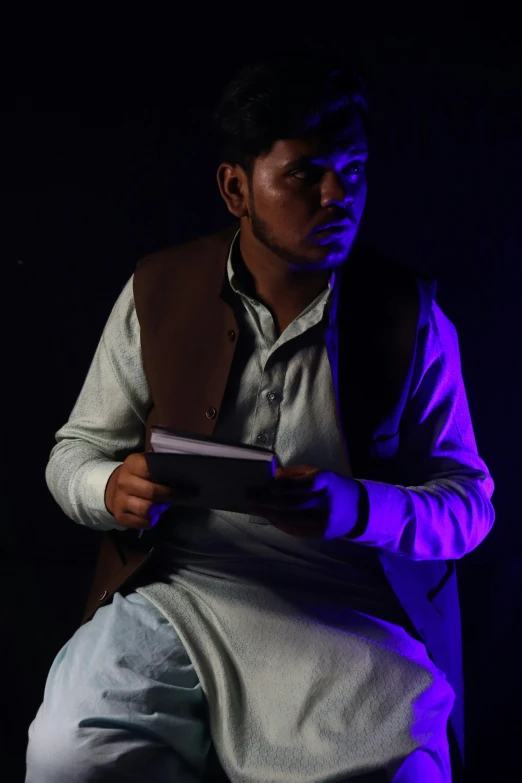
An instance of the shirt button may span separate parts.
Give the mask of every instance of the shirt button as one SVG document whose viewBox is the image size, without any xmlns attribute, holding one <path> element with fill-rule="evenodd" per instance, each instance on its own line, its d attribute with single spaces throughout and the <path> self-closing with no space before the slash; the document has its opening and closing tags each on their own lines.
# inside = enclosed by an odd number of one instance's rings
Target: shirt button
<svg viewBox="0 0 522 783">
<path fill-rule="evenodd" d="M 266 443 L 267 439 L 267 437 L 266 433 L 262 433 L 257 437 L 257 441 L 261 443 Z"/>
<path fill-rule="evenodd" d="M 236 336 L 235 331 L 233 330 L 229 330 L 227 333 L 227 337 L 230 342 L 232 342 L 235 340 Z"/>
<path fill-rule="evenodd" d="M 276 396 L 276 395 L 274 392 L 270 391 L 267 395 L 268 400 L 272 402 L 273 401 L 275 400 Z"/>
<path fill-rule="evenodd" d="M 215 418 L 217 414 L 217 410 L 213 407 L 209 407 L 206 411 L 206 417 L 209 419 L 213 419 Z"/>
</svg>

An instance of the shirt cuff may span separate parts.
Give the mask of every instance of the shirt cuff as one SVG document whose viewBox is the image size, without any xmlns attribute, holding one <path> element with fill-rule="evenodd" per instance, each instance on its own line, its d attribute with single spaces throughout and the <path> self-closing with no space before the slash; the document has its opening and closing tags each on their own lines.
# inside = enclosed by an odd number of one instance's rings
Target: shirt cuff
<svg viewBox="0 0 522 783">
<path fill-rule="evenodd" d="M 123 463 L 116 461 L 110 461 L 104 460 L 90 467 L 87 473 L 84 477 L 84 492 L 83 494 L 85 507 L 89 512 L 90 523 L 95 529 L 104 530 L 110 530 L 115 529 L 123 531 L 128 529 L 128 527 L 117 524 L 114 517 L 108 510 L 105 504 L 105 490 L 109 479 L 113 472 Z"/>
<path fill-rule="evenodd" d="M 358 520 L 353 530 L 346 537 L 358 543 L 369 546 L 395 549 L 396 540 L 400 532 L 396 520 L 406 518 L 406 511 L 407 497 L 401 488 L 391 484 L 363 479 L 357 479 L 362 489 L 360 494 Z"/>
</svg>

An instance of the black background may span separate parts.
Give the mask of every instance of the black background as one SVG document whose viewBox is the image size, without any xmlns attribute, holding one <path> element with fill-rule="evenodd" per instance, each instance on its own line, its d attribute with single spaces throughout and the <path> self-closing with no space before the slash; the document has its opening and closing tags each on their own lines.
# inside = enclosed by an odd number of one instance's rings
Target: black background
<svg viewBox="0 0 522 783">
<path fill-rule="evenodd" d="M 196 19 L 141 10 L 142 16 L 108 16 L 90 9 L 22 9 L 16 14 L 6 7 L 0 25 L 3 76 L 0 108 L 1 236 L 4 370 L 4 481 L 1 561 L 2 610 L 0 750 L 10 781 L 23 780 L 27 728 L 42 700 L 45 677 L 57 652 L 79 625 L 100 536 L 65 518 L 46 487 L 44 473 L 55 432 L 70 415 L 111 308 L 139 258 L 146 253 L 217 229 L 229 221 L 215 184 L 215 164 L 209 143 L 209 115 L 218 92 L 248 52 L 341 48 L 352 51 L 364 67 L 372 96 L 373 122 L 369 196 L 362 231 L 365 238 L 382 251 L 439 278 L 438 302 L 458 328 L 464 376 L 479 449 L 495 479 L 496 526 L 483 544 L 458 564 L 463 616 L 469 780 L 511 781 L 520 775 L 519 753 L 521 685 L 522 527 L 519 521 L 520 441 L 521 273 L 522 157 L 521 66 L 515 22 L 498 15 L 478 20 L 453 8 L 451 15 L 425 10 L 425 18 L 336 15 L 335 8 L 284 20 L 267 9 L 208 14 L 203 8 Z"/>
</svg>

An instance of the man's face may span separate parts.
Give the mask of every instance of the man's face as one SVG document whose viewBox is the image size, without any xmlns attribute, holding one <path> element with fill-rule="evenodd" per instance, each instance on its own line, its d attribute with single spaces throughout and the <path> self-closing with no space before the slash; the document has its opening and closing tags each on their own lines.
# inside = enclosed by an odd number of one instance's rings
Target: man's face
<svg viewBox="0 0 522 783">
<path fill-rule="evenodd" d="M 277 140 L 268 154 L 256 158 L 249 184 L 248 209 L 253 235 L 260 242 L 295 269 L 315 269 L 336 267 L 344 262 L 356 236 L 364 208 L 367 188 L 365 166 L 368 155 L 367 144 L 362 121 L 357 113 L 343 142 L 327 146 L 317 138 Z M 320 230 L 324 226 L 333 224 L 335 228 Z"/>
</svg>

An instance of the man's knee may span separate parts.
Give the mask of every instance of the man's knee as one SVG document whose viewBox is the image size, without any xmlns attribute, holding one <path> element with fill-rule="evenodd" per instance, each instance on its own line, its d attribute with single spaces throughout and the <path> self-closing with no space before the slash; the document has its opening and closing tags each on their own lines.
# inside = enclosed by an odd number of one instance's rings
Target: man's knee
<svg viewBox="0 0 522 783">
<path fill-rule="evenodd" d="M 93 721 L 87 719 L 76 723 L 64 716 L 46 715 L 42 706 L 30 727 L 26 761 L 27 769 L 25 783 L 121 783 L 140 780 L 160 780 L 164 783 L 194 783 L 200 779 L 206 760 L 206 753 L 201 753 L 200 768 L 195 769 L 185 757 L 160 741 L 120 727 L 107 725 L 104 719 L 97 719 L 93 725 L 87 725 Z"/>
<path fill-rule="evenodd" d="M 99 767 L 100 747 L 96 748 L 95 736 L 84 732 L 66 720 L 65 716 L 47 715 L 42 704 L 29 729 L 29 738 L 26 757 L 26 783 L 81 783 L 103 779 L 96 776 L 96 771 Z"/>
</svg>

